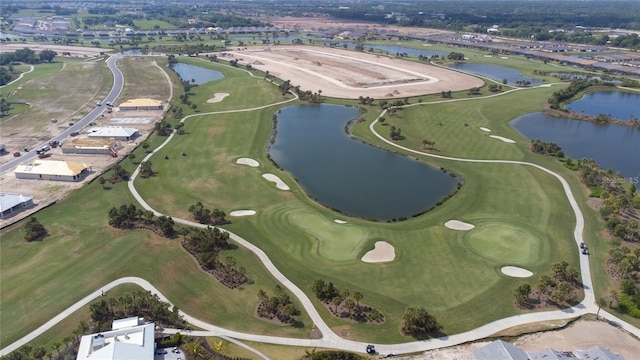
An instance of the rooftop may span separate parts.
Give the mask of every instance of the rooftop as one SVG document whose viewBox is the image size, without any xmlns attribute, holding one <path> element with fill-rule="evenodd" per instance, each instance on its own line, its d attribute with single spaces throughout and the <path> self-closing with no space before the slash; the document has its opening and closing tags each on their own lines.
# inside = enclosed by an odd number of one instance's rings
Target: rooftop
<svg viewBox="0 0 640 360">
<path fill-rule="evenodd" d="M 15 172 L 18 173 L 30 173 L 46 175 L 73 176 L 80 174 L 83 171 L 90 168 L 90 165 L 85 163 L 72 162 L 56 160 L 36 160 L 31 164 L 17 165 Z"/>
<path fill-rule="evenodd" d="M 141 320 L 135 317 L 113 321 L 113 330 L 95 334 L 85 335 L 81 339 L 77 357 L 76 360 L 120 360 L 135 359 L 137 360 L 154 359 L 154 323 L 143 324 Z"/>
<path fill-rule="evenodd" d="M 33 199 L 33 197 L 31 196 L 20 195 L 18 194 L 0 193 L 0 212 L 10 209 L 16 206 L 25 202 Z"/>
<path fill-rule="evenodd" d="M 111 126 L 109 127 L 96 127 L 91 129 L 88 134 L 89 137 L 104 137 L 108 138 L 115 137 L 113 138 L 122 137 L 131 137 L 137 133 L 138 129 L 126 127 L 116 126 Z"/>
</svg>

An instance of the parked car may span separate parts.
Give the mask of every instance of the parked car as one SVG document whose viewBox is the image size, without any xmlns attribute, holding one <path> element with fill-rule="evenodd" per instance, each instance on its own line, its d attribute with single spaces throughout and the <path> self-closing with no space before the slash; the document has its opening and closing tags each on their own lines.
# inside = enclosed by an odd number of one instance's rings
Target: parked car
<svg viewBox="0 0 640 360">
<path fill-rule="evenodd" d="M 14 152 L 13 155 L 15 157 L 20 157 L 21 155 L 21 153 L 19 152 Z"/>
</svg>

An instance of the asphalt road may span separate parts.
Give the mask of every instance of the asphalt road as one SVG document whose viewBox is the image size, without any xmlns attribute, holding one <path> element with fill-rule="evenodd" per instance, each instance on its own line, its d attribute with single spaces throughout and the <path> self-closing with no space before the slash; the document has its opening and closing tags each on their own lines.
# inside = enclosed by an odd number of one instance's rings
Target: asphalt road
<svg viewBox="0 0 640 360">
<path fill-rule="evenodd" d="M 20 164 L 26 163 L 34 159 L 37 155 L 36 151 L 44 146 L 48 145 L 52 141 L 58 141 L 61 143 L 74 132 L 79 132 L 90 123 L 102 115 L 106 110 L 106 103 L 109 102 L 113 103 L 118 97 L 123 89 L 124 81 L 124 77 L 121 71 L 115 65 L 117 61 L 123 55 L 115 54 L 107 59 L 106 63 L 113 75 L 114 81 L 112 88 L 107 96 L 101 102 L 103 106 L 97 106 L 84 117 L 56 136 L 40 144 L 26 152 L 21 154 L 23 155 L 4 164 L 0 165 L 0 173 L 3 173 L 14 168 Z"/>
</svg>

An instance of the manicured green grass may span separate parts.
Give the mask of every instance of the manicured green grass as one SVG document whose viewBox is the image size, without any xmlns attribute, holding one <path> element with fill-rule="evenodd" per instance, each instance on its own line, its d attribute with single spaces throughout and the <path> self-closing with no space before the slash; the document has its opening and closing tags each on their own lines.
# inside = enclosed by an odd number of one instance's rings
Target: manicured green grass
<svg viewBox="0 0 640 360">
<path fill-rule="evenodd" d="M 165 21 L 155 19 L 153 20 L 134 20 L 134 25 L 140 29 L 143 30 L 166 29 L 173 29 L 176 27 L 175 26 Z"/>
<path fill-rule="evenodd" d="M 474 251 L 480 255 L 498 261 L 506 263 L 526 265 L 528 263 L 537 259 L 540 240 L 534 236 L 520 229 L 527 226 L 523 224 L 516 226 L 506 224 L 494 223 L 490 223 L 472 230 L 466 237 L 466 244 Z"/>
<path fill-rule="evenodd" d="M 551 264 L 564 260 L 578 268 L 578 256 L 573 239 L 573 215 L 558 181 L 545 173 L 525 165 L 464 163 L 413 156 L 461 175 L 466 183 L 455 197 L 425 215 L 399 223 L 376 223 L 349 217 L 347 226 L 333 226 L 332 219 L 345 217 L 315 203 L 299 188 L 291 175 L 274 168 L 265 155 L 275 106 L 263 110 L 192 117 L 185 122 L 187 134 L 178 136 L 151 159 L 156 177 L 136 180 L 136 187 L 151 206 L 174 217 L 190 218 L 188 206 L 200 200 L 210 208 L 258 210 L 255 216 L 234 219 L 227 227 L 262 248 L 283 273 L 309 294 L 312 282 L 319 278 L 332 281 L 340 288 L 364 293 L 363 303 L 383 311 L 386 321 L 380 325 L 350 323 L 332 317 L 322 303 L 315 306 L 330 325 L 349 329 L 353 339 L 380 342 L 409 341 L 398 332 L 402 314 L 407 306 L 424 306 L 444 324 L 444 333 L 455 334 L 503 317 L 524 312 L 512 306 L 512 290 L 524 281 L 534 285 L 541 274 L 550 272 Z M 198 270 L 192 259 L 179 248 L 175 240 L 160 239 L 145 231 L 120 232 L 106 225 L 107 208 L 132 201 L 123 183 L 105 191 L 94 183 L 37 215 L 53 235 L 38 244 L 23 243 L 17 226 L 4 232 L 1 240 L 2 319 L 2 343 L 13 341 L 100 285 L 120 276 L 141 276 L 152 282 L 182 309 L 203 320 L 232 329 L 289 336 L 308 336 L 310 322 L 304 317 L 305 329 L 299 330 L 271 325 L 252 318 L 258 288 L 271 289 L 276 284 L 253 255 L 241 248 L 228 252 L 255 282 L 241 290 L 227 290 Z M 475 158 L 521 159 L 538 163 L 568 176 L 575 190 L 576 175 L 553 159 L 528 153 L 527 142 L 506 124 L 516 115 L 537 110 L 554 89 L 522 90 L 500 97 L 445 104 L 416 106 L 399 112 L 387 121 L 403 128 L 403 145 L 421 150 L 423 138 L 435 139 L 439 154 Z M 527 280 L 508 278 L 499 272 L 502 266 L 513 263 L 513 259 L 480 256 L 465 244 L 465 233 L 444 228 L 443 223 L 454 218 L 478 225 L 505 224 L 540 241 L 537 248 L 530 248 L 526 263 L 535 276 Z M 225 73 L 225 79 L 193 88 L 191 97 L 198 105 L 197 112 L 255 107 L 286 99 L 264 79 L 251 79 L 243 72 L 218 64 L 209 65 Z M 364 264 L 358 259 L 380 239 L 396 247 L 396 260 L 382 264 Z M 390 147 L 369 134 L 367 126 L 378 110 L 374 106 L 353 130 L 360 137 L 379 146 Z M 291 186 L 291 191 L 280 191 L 260 175 L 273 172 Z M 491 128 L 494 134 L 516 139 L 516 144 L 504 144 L 478 129 L 481 125 Z M 235 164 L 237 158 L 246 156 L 260 161 L 258 169 Z M 215 91 L 233 94 L 220 103 L 209 104 L 205 102 Z M 154 145 L 164 140 L 153 136 L 149 141 Z M 383 134 L 387 127 L 376 125 Z"/>
</svg>

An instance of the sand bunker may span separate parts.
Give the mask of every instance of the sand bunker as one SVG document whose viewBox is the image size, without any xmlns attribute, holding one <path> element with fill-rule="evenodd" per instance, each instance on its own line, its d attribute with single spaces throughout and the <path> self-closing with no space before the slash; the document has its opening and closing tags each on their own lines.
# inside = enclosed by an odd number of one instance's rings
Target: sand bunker
<svg viewBox="0 0 640 360">
<path fill-rule="evenodd" d="M 534 274 L 530 271 L 522 268 L 511 266 L 505 266 L 501 268 L 501 272 L 506 275 L 511 277 L 524 278 L 530 277 Z"/>
<path fill-rule="evenodd" d="M 256 160 L 249 158 L 239 158 L 238 160 L 237 158 L 236 164 L 238 164 L 247 165 L 251 167 L 258 167 L 259 165 L 259 164 Z"/>
<path fill-rule="evenodd" d="M 450 220 L 444 223 L 445 227 L 454 230 L 467 231 L 471 230 L 475 228 L 475 225 L 456 220 Z"/>
<path fill-rule="evenodd" d="M 334 222 L 338 224 L 346 224 L 347 222 L 343 220 L 335 219 Z"/>
<path fill-rule="evenodd" d="M 257 211 L 253 210 L 234 210 L 236 211 L 231 211 L 229 215 L 231 216 L 238 217 L 255 215 Z"/>
<path fill-rule="evenodd" d="M 367 252 L 360 260 L 366 263 L 376 263 L 393 261 L 395 258 L 395 251 L 394 247 L 390 244 L 384 241 L 377 241 L 375 244 L 374 249 Z"/>
<path fill-rule="evenodd" d="M 279 177 L 273 174 L 268 173 L 261 175 L 267 180 L 275 183 L 277 188 L 281 190 L 287 191 L 290 190 L 289 186 L 284 183 Z"/>
<path fill-rule="evenodd" d="M 216 103 L 220 102 L 226 97 L 230 95 L 229 93 L 214 93 L 214 97 L 207 100 L 207 103 Z"/>
<path fill-rule="evenodd" d="M 491 132 L 491 129 L 484 127 L 479 127 L 479 129 L 485 132 Z"/>
<path fill-rule="evenodd" d="M 490 135 L 491 138 L 494 138 L 502 141 L 506 143 L 515 143 L 515 141 L 511 139 L 500 136 L 494 135 Z"/>
</svg>

